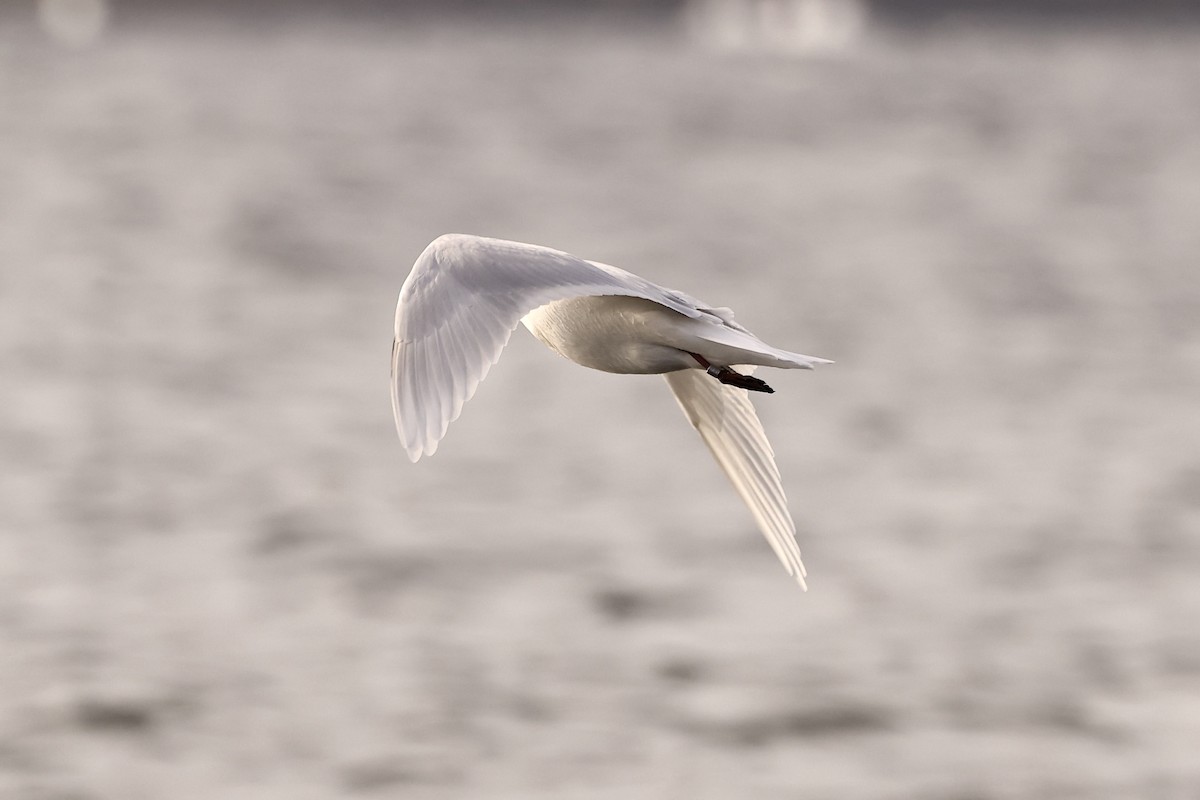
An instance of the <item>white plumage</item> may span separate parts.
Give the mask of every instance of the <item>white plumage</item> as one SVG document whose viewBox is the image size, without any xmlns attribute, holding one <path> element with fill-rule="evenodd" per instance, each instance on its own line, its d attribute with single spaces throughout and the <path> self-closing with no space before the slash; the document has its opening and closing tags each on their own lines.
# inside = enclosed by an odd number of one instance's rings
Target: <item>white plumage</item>
<svg viewBox="0 0 1200 800">
<path fill-rule="evenodd" d="M 733 320 L 730 309 L 715 308 L 620 269 L 540 246 L 459 234 L 438 237 L 421 253 L 401 290 L 397 309 L 392 364 L 392 402 L 398 434 L 412 462 L 434 453 L 446 431 L 497 359 L 519 321 L 552 350 L 582 365 L 614 373 L 663 373 L 686 417 L 698 431 L 746 504 L 786 570 L 803 586 L 805 573 L 774 456 L 746 390 L 773 391 L 762 382 L 732 368 L 737 364 L 809 369 L 828 360 L 771 348 Z"/>
</svg>

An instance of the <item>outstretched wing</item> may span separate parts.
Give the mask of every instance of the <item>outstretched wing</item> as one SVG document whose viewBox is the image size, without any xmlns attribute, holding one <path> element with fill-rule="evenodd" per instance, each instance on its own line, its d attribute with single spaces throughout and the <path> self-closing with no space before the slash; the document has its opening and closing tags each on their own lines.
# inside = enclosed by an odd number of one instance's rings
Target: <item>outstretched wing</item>
<svg viewBox="0 0 1200 800">
<path fill-rule="evenodd" d="M 538 307 L 556 300 L 589 295 L 625 295 L 651 300 L 692 318 L 701 315 L 687 297 L 614 267 L 592 263 L 550 248 L 459 234 L 448 234 L 435 239 L 419 257 L 401 289 L 397 307 L 392 362 L 392 404 L 398 434 L 412 462 L 435 452 L 450 423 L 457 417 L 500 354 L 522 316 Z"/>
<path fill-rule="evenodd" d="M 746 390 L 722 384 L 701 370 L 688 369 L 665 374 L 666 379 L 689 422 L 695 427 L 739 494 L 747 505 L 768 542 L 789 573 L 806 589 L 806 573 L 795 537 L 795 526 L 789 511 L 773 452 Z M 739 371 L 747 372 L 747 367 L 737 367 Z"/>
</svg>

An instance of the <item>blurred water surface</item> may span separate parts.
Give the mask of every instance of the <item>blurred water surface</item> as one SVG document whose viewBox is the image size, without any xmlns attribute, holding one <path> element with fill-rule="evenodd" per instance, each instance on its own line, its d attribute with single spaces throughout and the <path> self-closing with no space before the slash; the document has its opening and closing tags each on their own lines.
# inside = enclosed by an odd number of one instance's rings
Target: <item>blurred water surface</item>
<svg viewBox="0 0 1200 800">
<path fill-rule="evenodd" d="M 855 49 L 817 60 L 706 52 L 669 27 L 298 17 L 287 22 L 166 16 L 115 20 L 95 45 L 64 49 L 17 20 L 0 27 L 0 435 L 0 796 L 25 798 L 632 797 L 1193 798 L 1200 792 L 1200 312 L 1200 64 L 1196 29 L 944 26 L 901 32 L 876 29 Z M 386 375 L 395 293 L 422 246 L 447 230 L 539 242 L 618 265 L 725 306 L 768 342 L 838 360 L 825 371 L 773 375 L 776 394 L 759 401 L 799 523 L 812 590 L 804 595 L 787 579 L 657 377 L 613 377 L 573 367 L 520 332 L 432 460 L 410 466 L 392 434 Z"/>
</svg>

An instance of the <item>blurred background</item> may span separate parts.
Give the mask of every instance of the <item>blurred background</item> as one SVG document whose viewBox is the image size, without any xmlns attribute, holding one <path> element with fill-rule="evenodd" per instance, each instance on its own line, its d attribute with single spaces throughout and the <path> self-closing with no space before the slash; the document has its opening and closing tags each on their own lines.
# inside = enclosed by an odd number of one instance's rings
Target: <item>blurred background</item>
<svg viewBox="0 0 1200 800">
<path fill-rule="evenodd" d="M 714 0 L 566 3 L 40 1 L 4 3 L 0 20 L 0 798 L 206 798 L 1112 798 L 1200 798 L 1200 106 L 1200 15 L 1181 2 L 936 3 L 917 0 Z M 620 266 L 724 306 L 770 343 L 838 361 L 815 373 L 772 373 L 776 394 L 755 399 L 777 451 L 810 575 L 807 595 L 788 579 L 658 377 L 608 376 L 573 366 L 520 332 L 433 459 L 410 465 L 392 431 L 387 382 L 395 296 L 415 257 L 434 236 L 451 230 L 536 242 Z"/>
</svg>

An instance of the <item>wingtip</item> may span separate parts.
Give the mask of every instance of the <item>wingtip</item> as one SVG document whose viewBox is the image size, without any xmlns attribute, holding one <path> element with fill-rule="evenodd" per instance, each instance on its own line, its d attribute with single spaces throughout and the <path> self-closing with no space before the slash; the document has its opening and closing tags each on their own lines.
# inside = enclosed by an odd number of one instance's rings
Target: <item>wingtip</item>
<svg viewBox="0 0 1200 800">
<path fill-rule="evenodd" d="M 424 457 L 428 457 L 433 455 L 437 449 L 437 443 L 420 442 L 410 446 L 406 445 L 406 454 L 411 463 L 416 463 Z"/>
<path fill-rule="evenodd" d="M 433 451 L 427 451 L 424 443 L 419 441 L 411 443 L 402 438 L 401 443 L 405 452 L 406 456 L 411 463 L 416 463 L 424 456 L 429 454 Z"/>
<path fill-rule="evenodd" d="M 807 573 L 802 563 L 798 561 L 794 569 L 789 566 L 788 572 L 795 580 L 801 589 L 806 592 L 808 591 L 806 580 Z"/>
</svg>

